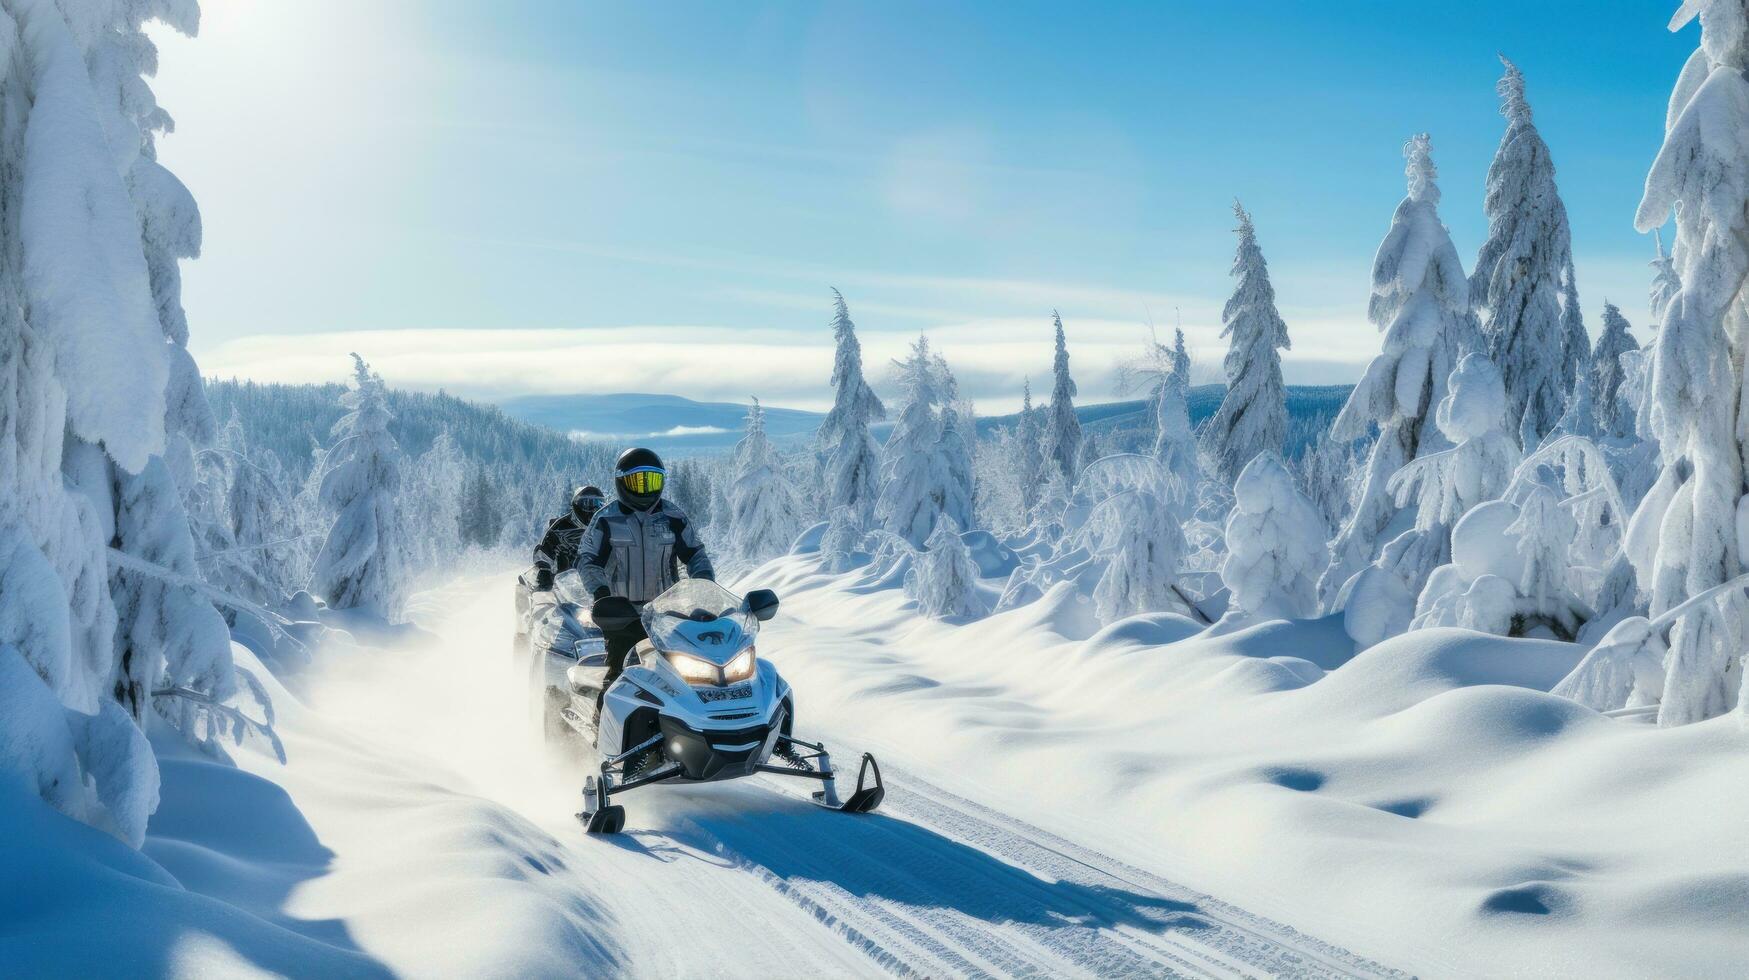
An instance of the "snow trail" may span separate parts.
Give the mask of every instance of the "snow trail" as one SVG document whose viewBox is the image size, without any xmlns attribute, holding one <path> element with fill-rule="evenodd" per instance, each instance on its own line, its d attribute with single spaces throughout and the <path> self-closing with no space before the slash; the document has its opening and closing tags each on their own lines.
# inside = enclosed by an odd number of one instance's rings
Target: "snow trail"
<svg viewBox="0 0 1749 980">
<path fill-rule="evenodd" d="M 706 786 L 657 787 L 627 796 L 628 832 L 589 840 L 572 817 L 579 804 L 583 760 L 540 749 L 526 715 L 527 695 L 509 662 L 510 575 L 466 582 L 416 598 L 411 612 L 437 638 L 405 650 L 371 651 L 336 661 L 308 684 L 307 698 L 324 720 L 379 746 L 385 757 L 453 793 L 483 798 L 534 825 L 557 860 L 545 860 L 542 884 L 600 909 L 598 938 L 621 968 L 634 975 L 879 974 L 930 976 L 1400 976 L 1394 971 L 1124 864 L 926 783 L 888 763 L 889 798 L 881 812 L 861 818 L 822 811 L 805 799 L 803 788 L 769 777 Z M 853 759 L 857 740 L 831 730 L 824 733 L 843 760 Z"/>
</svg>

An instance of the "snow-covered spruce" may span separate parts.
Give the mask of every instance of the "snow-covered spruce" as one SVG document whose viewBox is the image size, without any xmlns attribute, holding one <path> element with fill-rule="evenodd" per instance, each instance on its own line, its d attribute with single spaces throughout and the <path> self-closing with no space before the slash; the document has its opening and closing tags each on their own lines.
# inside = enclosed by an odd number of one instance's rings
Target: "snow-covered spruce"
<svg viewBox="0 0 1749 980">
<path fill-rule="evenodd" d="M 1100 458 L 1084 469 L 1077 493 L 1096 500 L 1080 532 L 1092 551 L 1105 565 L 1093 592 L 1096 615 L 1107 624 L 1138 613 L 1169 611 L 1195 616 L 1177 583 L 1180 564 L 1188 548 L 1175 500 L 1183 494 L 1174 476 L 1152 457 L 1128 454 Z"/>
<path fill-rule="evenodd" d="M 415 560 L 422 567 L 434 568 L 446 563 L 461 552 L 465 541 L 478 540 L 483 516 L 474 497 L 480 488 L 471 485 L 469 469 L 453 434 L 447 426 L 438 435 L 429 449 L 414 460 L 409 481 L 412 499 L 418 501 L 421 525 L 412 542 Z"/>
<path fill-rule="evenodd" d="M 407 530 L 402 524 L 398 496 L 402 481 L 403 453 L 388 428 L 390 418 L 383 379 L 355 352 L 353 378 L 341 402 L 350 411 L 333 427 L 334 443 L 325 454 L 318 479 L 320 502 L 334 518 L 312 568 L 310 590 L 338 609 L 355 609 L 393 622 L 399 615 L 406 596 L 408 565 L 406 550 Z"/>
<path fill-rule="evenodd" d="M 1503 57 L 1505 71 L 1497 86 L 1508 125 L 1488 173 L 1484 208 L 1489 220 L 1489 234 L 1478 255 L 1470 287 L 1471 302 L 1488 312 L 1483 328 L 1508 394 L 1508 427 L 1522 447 L 1535 448 L 1555 424 L 1565 407 L 1575 352 L 1568 351 L 1573 322 L 1563 318 L 1563 281 L 1571 285 L 1570 233 L 1565 209 L 1557 190 L 1549 150 L 1534 125 L 1521 71 Z M 1577 297 L 1568 298 L 1577 317 Z"/>
<path fill-rule="evenodd" d="M 1654 228 L 1656 255 L 1650 264 L 1654 271 L 1653 283 L 1649 291 L 1649 308 L 1654 320 L 1653 329 L 1661 322 L 1670 302 L 1682 288 L 1681 278 L 1676 271 L 1673 257 L 1664 249 L 1661 228 Z"/>
<path fill-rule="evenodd" d="M 1191 363 L 1182 329 L 1175 329 L 1175 342 L 1170 354 L 1170 374 L 1162 378 L 1156 393 L 1155 417 L 1156 433 L 1153 454 L 1182 487 L 1186 500 L 1185 514 L 1194 511 L 1195 495 L 1202 478 L 1198 448 L 1188 409 Z"/>
<path fill-rule="evenodd" d="M 157 797 L 157 772 L 139 727 L 155 707 L 195 741 L 205 742 L 218 731 L 205 707 L 161 692 L 184 685 L 204 699 L 222 701 L 237 687 L 224 623 L 205 594 L 183 493 L 193 486 L 192 449 L 216 435 L 186 343 L 177 262 L 199 250 L 199 215 L 186 189 L 155 160 L 155 136 L 169 124 L 144 78 L 156 68 L 156 50 L 141 27 L 150 18 L 191 35 L 199 18 L 194 3 L 96 3 L 70 7 L 39 0 L 0 7 L 0 100 L 6 107 L 0 130 L 0 211 L 11 219 L 0 239 L 0 417 L 8 421 L 0 445 L 12 465 L 0 468 L 0 662 L 8 704 L 0 708 L 0 767 L 64 812 L 138 844 Z"/>
<path fill-rule="evenodd" d="M 1389 483 L 1399 505 L 1416 507 L 1416 528 L 1426 530 L 1453 524 L 1471 508 L 1484 501 L 1497 498 L 1504 491 L 1520 458 L 1516 447 L 1504 429 L 1507 397 L 1501 373 L 1484 353 L 1465 354 L 1449 378 L 1447 395 L 1438 407 L 1436 421 L 1445 437 L 1454 447 L 1410 462 Z"/>
<path fill-rule="evenodd" d="M 1562 416 L 1543 441 L 1544 446 L 1564 436 L 1575 436 L 1594 441 L 1600 439 L 1604 433 L 1593 394 L 1593 382 L 1588 370 L 1578 375 Z"/>
<path fill-rule="evenodd" d="M 1236 201 L 1233 209 L 1239 223 L 1236 231 L 1239 241 L 1230 273 L 1238 282 L 1224 308 L 1222 336 L 1231 339 L 1224 365 L 1227 388 L 1218 410 L 1205 426 L 1203 440 L 1220 480 L 1231 485 L 1245 465 L 1259 452 L 1283 450 L 1288 422 L 1279 350 L 1290 347 L 1286 326 L 1275 306 L 1275 296 L 1250 214 Z"/>
<path fill-rule="evenodd" d="M 1536 485 L 1518 502 L 1519 516 L 1507 529 L 1523 562 L 1523 574 L 1517 583 L 1520 600 L 1519 614 L 1523 622 L 1515 632 L 1526 632 L 1538 625 L 1545 625 L 1561 638 L 1570 639 L 1577 635 L 1579 625 L 1591 615 L 1573 593 L 1570 550 L 1578 529 L 1572 516 L 1548 487 Z"/>
<path fill-rule="evenodd" d="M 484 466 L 476 466 L 469 472 L 460 486 L 460 505 L 455 516 L 455 526 L 460 545 L 481 548 L 490 548 L 498 543 L 505 527 L 501 504 L 501 493 Z M 450 490 L 452 498 L 457 492 Z"/>
<path fill-rule="evenodd" d="M 935 449 L 939 459 L 938 468 L 943 477 L 937 513 L 953 520 L 958 527 L 970 528 L 973 524 L 975 484 L 972 447 L 976 444 L 975 416 L 971 403 L 960 399 L 957 382 L 943 357 L 936 355 L 937 389 L 941 396 L 940 433 Z"/>
<path fill-rule="evenodd" d="M 1162 499 L 1178 517 L 1180 523 L 1195 512 L 1195 496 L 1201 477 L 1195 434 L 1188 413 L 1190 359 L 1185 346 L 1182 330 L 1178 330 L 1173 348 L 1150 339 L 1141 357 L 1120 370 L 1120 384 L 1124 389 L 1145 392 L 1152 407 L 1155 429 L 1152 455 L 1169 475 Z"/>
<path fill-rule="evenodd" d="M 1335 440 L 1327 430 L 1319 436 L 1293 464 L 1303 489 L 1323 516 L 1333 539 L 1347 523 L 1360 488 L 1371 446 L 1367 441 L 1351 442 Z"/>
<path fill-rule="evenodd" d="M 1668 299 L 1654 345 L 1650 419 L 1663 457 L 1664 471 L 1635 514 L 1628 537 L 1654 540 L 1653 550 L 1634 555 L 1640 582 L 1649 591 L 1654 618 L 1743 572 L 1744 463 L 1736 436 L 1745 424 L 1740 373 L 1749 321 L 1743 294 L 1749 275 L 1749 38 L 1749 4 L 1743 0 L 1695 0 L 1684 5 L 1671 25 L 1675 30 L 1699 16 L 1702 41 L 1681 72 L 1670 100 L 1664 143 L 1649 172 L 1635 223 L 1641 231 L 1654 230 L 1676 213 L 1676 232 L 1672 260 L 1681 288 Z M 1729 589 L 1681 617 L 1671 627 L 1658 722 L 1668 726 L 1702 720 L 1737 708 L 1749 712 L 1741 653 L 1749 641 L 1745 628 L 1749 610 L 1741 589 Z"/>
<path fill-rule="evenodd" d="M 1014 477 L 1024 491 L 1038 485 L 1044 477 L 1044 428 L 1039 423 L 1039 409 L 1032 407 L 1032 377 L 1021 382 L 1020 409 L 1020 420 L 1014 424 Z"/>
<path fill-rule="evenodd" d="M 821 423 L 817 435 L 818 445 L 826 451 L 823 488 L 825 508 L 848 506 L 865 524 L 872 518 L 880 487 L 880 452 L 869 432 L 870 422 L 886 418 L 885 407 L 864 378 L 860 345 L 843 296 L 834 288 L 834 314 L 832 326 L 837 347 L 831 381 L 835 394 L 833 406 Z"/>
<path fill-rule="evenodd" d="M 1593 351 L 1590 370 L 1592 391 L 1600 424 L 1612 435 L 1620 437 L 1631 433 L 1623 427 L 1632 419 L 1631 413 L 1625 415 L 1618 410 L 1618 397 L 1624 375 L 1622 355 L 1638 349 L 1639 345 L 1629 331 L 1631 326 L 1615 304 L 1606 301 L 1602 315 L 1603 330 Z"/>
<path fill-rule="evenodd" d="M 1440 570 L 1452 560 L 1454 527 L 1480 503 L 1497 499 L 1507 487 L 1520 457 L 1515 442 L 1503 429 L 1506 397 L 1499 371 L 1484 353 L 1465 354 L 1447 381 L 1447 394 L 1438 407 L 1435 421 L 1452 448 L 1417 458 L 1404 465 L 1387 485 L 1399 507 L 1414 507 L 1414 525 L 1388 542 L 1375 562 L 1349 582 L 1345 599 L 1345 623 L 1352 638 L 1366 647 L 1410 628 L 1431 600 L 1430 594 L 1444 595 L 1453 581 Z M 1514 586 L 1508 580 L 1500 588 L 1489 582 L 1482 591 L 1488 596 L 1504 593 L 1506 606 L 1490 605 L 1489 610 L 1504 609 L 1501 633 L 1509 625 Z M 1487 628 L 1478 619 L 1471 628 Z"/>
<path fill-rule="evenodd" d="M 1564 344 L 1560 366 L 1562 388 L 1569 393 L 1573 390 L 1577 377 L 1588 372 L 1593 354 L 1591 342 L 1583 322 L 1582 311 L 1576 283 L 1576 272 L 1570 257 L 1562 275 L 1562 332 Z"/>
<path fill-rule="evenodd" d="M 922 614 L 934 618 L 976 618 L 988 612 L 987 602 L 977 587 L 978 568 L 960 535 L 959 528 L 951 518 L 944 517 L 937 521 L 926 543 L 926 550 L 915 556 L 913 566 L 906 576 L 904 584 L 906 595 L 916 601 Z"/>
<path fill-rule="evenodd" d="M 1368 317 L 1383 334 L 1382 352 L 1372 361 L 1331 427 L 1331 439 L 1350 443 L 1377 431 L 1351 515 L 1332 542 L 1332 559 L 1320 582 L 1320 600 L 1329 607 L 1348 580 L 1376 557 L 1399 511 L 1387 483 L 1406 462 L 1450 446 L 1437 427 L 1433 412 L 1446 396 L 1446 381 L 1462 354 L 1480 348 L 1480 334 L 1469 302 L 1468 285 L 1458 254 L 1436 208 L 1440 200 L 1429 136 L 1420 133 L 1404 145 L 1408 190 L 1376 255 Z"/>
<path fill-rule="evenodd" d="M 820 550 L 823 570 L 832 573 L 840 573 L 855 567 L 864 537 L 862 522 L 854 507 L 842 504 L 833 508 L 829 516 L 827 528 L 821 539 Z"/>
<path fill-rule="evenodd" d="M 1304 618 L 1315 614 L 1317 607 L 1316 581 L 1328 558 L 1321 516 L 1301 491 L 1277 452 L 1269 451 L 1253 456 L 1234 485 L 1235 507 L 1226 524 L 1227 558 L 1221 569 L 1221 579 L 1232 593 L 1232 608 L 1251 619 Z"/>
<path fill-rule="evenodd" d="M 1079 419 L 1075 412 L 1073 398 L 1079 392 L 1070 374 L 1065 331 L 1060 315 L 1053 310 L 1055 352 L 1053 362 L 1053 386 L 1044 441 L 1048 464 L 1056 468 L 1067 482 L 1072 483 L 1077 475 L 1083 449 L 1083 438 Z"/>
<path fill-rule="evenodd" d="M 883 486 L 876 511 L 881 527 L 915 546 L 922 546 L 932 531 L 948 475 L 941 470 L 942 457 L 937 448 L 942 436 L 941 423 L 935 408 L 940 399 L 938 370 L 925 337 L 919 337 L 905 359 L 895 362 L 903 398 L 894 427 L 884 448 L 882 463 Z"/>
<path fill-rule="evenodd" d="M 753 399 L 746 420 L 744 435 L 735 446 L 732 457 L 735 473 L 728 492 L 730 552 L 739 561 L 749 565 L 761 563 L 786 551 L 799 530 L 794 500 L 781 461 L 766 435 L 763 411 L 757 399 Z"/>
</svg>

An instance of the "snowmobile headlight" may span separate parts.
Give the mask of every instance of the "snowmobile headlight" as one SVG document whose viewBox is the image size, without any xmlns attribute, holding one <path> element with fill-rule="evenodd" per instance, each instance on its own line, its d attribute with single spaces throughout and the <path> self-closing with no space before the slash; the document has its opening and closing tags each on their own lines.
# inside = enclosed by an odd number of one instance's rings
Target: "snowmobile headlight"
<svg viewBox="0 0 1749 980">
<path fill-rule="evenodd" d="M 677 653 L 667 653 L 666 658 L 671 667 L 689 684 L 716 684 L 718 680 L 718 668 L 713 664 L 699 658 Z"/>
<path fill-rule="evenodd" d="M 753 648 L 748 648 L 733 659 L 724 669 L 724 683 L 734 683 L 750 679 L 755 672 L 756 660 L 756 655 Z"/>
</svg>

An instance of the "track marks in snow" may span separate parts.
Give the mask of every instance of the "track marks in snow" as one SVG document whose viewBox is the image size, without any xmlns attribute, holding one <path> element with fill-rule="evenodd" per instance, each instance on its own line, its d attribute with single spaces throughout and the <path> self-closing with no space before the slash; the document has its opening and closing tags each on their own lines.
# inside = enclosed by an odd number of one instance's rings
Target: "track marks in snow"
<svg viewBox="0 0 1749 980">
<path fill-rule="evenodd" d="M 1019 821 L 939 790 L 906 773 L 892 771 L 887 805 L 878 813 L 860 817 L 827 813 L 793 796 L 785 782 L 764 779 L 765 806 L 745 798 L 739 806 L 672 807 L 664 837 L 670 846 L 753 877 L 856 948 L 875 966 L 902 976 L 1402 976 L 1392 970 L 1080 847 Z"/>
</svg>

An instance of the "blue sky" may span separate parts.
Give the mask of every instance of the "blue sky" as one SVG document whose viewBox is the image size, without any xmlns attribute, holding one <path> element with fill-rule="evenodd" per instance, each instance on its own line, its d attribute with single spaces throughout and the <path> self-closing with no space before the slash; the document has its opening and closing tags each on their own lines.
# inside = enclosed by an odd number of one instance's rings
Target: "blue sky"
<svg viewBox="0 0 1749 980">
<path fill-rule="evenodd" d="M 1431 131 L 1444 194 L 1443 214 L 1466 261 L 1482 241 L 1482 179 L 1503 127 L 1493 91 L 1501 51 L 1521 65 L 1572 221 L 1589 324 L 1607 294 L 1643 332 L 1649 244 L 1630 227 L 1645 170 L 1658 146 L 1668 89 L 1695 39 L 1665 32 L 1674 2 L 1237 2 L 1098 4 L 583 3 L 559 0 L 305 0 L 299 4 L 208 0 L 200 39 L 165 38 L 159 97 L 179 122 L 161 153 L 203 203 L 207 250 L 185 275 L 196 352 L 209 372 L 280 380 L 340 378 L 356 348 L 394 384 L 496 396 L 526 391 L 650 390 L 808 406 L 827 401 L 829 286 L 843 288 L 875 364 L 927 329 L 986 410 L 1008 407 L 1022 378 L 1049 370 L 1049 310 L 1062 309 L 1086 398 L 1113 396 L 1111 368 L 1143 341 L 1146 323 L 1184 323 L 1205 381 L 1217 376 L 1235 195 L 1253 212 L 1295 346 L 1285 364 L 1290 381 L 1350 381 L 1378 343 L 1364 316 L 1370 259 L 1403 192 L 1401 142 L 1414 131 Z"/>
</svg>

